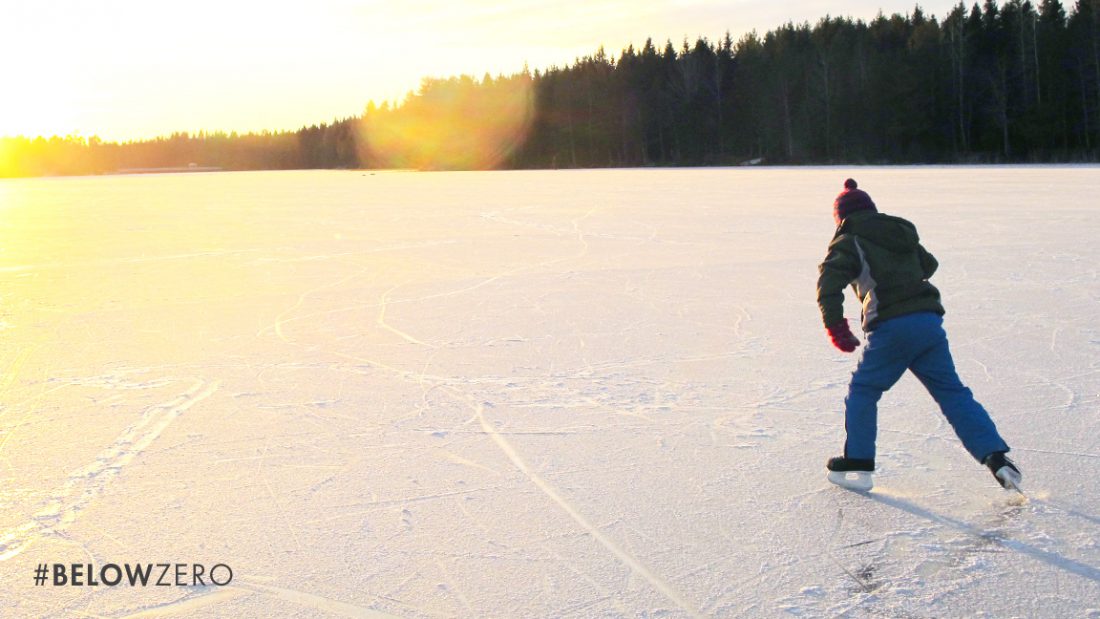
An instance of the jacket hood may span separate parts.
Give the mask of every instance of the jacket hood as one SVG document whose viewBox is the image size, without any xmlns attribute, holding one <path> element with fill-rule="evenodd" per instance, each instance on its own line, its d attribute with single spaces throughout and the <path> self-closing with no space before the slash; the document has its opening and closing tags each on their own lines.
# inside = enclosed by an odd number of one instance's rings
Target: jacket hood
<svg viewBox="0 0 1100 619">
<path fill-rule="evenodd" d="M 872 212 L 857 212 L 846 218 L 838 229 L 837 235 L 849 233 L 874 243 L 893 252 L 904 253 L 914 251 L 919 243 L 919 237 L 914 225 L 905 219 Z"/>
</svg>

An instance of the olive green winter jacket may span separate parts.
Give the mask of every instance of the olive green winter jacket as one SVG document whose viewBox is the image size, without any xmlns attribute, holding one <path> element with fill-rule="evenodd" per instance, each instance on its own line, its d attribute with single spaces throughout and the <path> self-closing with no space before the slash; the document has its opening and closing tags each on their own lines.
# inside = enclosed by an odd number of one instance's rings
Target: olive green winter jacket
<svg viewBox="0 0 1100 619">
<path fill-rule="evenodd" d="M 871 211 L 857 211 L 843 220 L 828 248 L 827 256 L 819 267 L 817 298 L 825 326 L 830 327 L 843 319 L 843 289 L 851 284 L 862 305 L 862 324 L 864 331 L 871 331 L 882 321 L 906 314 L 927 311 L 944 314 L 939 291 L 927 281 L 937 269 L 938 262 L 920 243 L 915 226 L 907 220 Z"/>
</svg>

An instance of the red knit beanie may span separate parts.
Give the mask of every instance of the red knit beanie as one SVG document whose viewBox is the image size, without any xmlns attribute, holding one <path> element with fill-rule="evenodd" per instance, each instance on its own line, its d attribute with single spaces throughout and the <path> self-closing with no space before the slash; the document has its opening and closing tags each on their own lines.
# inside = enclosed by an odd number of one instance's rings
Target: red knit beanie
<svg viewBox="0 0 1100 619">
<path fill-rule="evenodd" d="M 870 210 L 877 213 L 875 204 L 867 193 L 859 189 L 855 180 L 849 178 L 844 183 L 845 188 L 837 197 L 834 203 L 834 219 L 838 226 L 849 215 L 854 212 L 862 210 Z"/>
</svg>

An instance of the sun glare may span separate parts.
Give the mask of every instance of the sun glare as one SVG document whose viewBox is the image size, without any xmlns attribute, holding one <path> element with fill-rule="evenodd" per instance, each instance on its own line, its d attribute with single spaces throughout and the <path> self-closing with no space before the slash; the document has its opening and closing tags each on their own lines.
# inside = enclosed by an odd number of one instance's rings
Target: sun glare
<svg viewBox="0 0 1100 619">
<path fill-rule="evenodd" d="M 12 148 L 9 141 L 0 136 L 0 179 L 14 174 L 14 165 Z"/>
<path fill-rule="evenodd" d="M 504 162 L 526 139 L 534 115 L 532 81 L 529 76 L 521 75 L 480 84 L 471 78 L 443 80 L 426 80 L 420 92 L 397 110 L 369 110 L 361 124 L 359 140 L 362 161 L 368 167 L 427 169 L 492 169 Z"/>
</svg>

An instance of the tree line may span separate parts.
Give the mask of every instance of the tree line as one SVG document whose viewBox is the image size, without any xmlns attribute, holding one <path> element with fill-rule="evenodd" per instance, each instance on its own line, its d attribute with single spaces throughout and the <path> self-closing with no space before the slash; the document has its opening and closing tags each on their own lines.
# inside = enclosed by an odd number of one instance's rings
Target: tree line
<svg viewBox="0 0 1100 619">
<path fill-rule="evenodd" d="M 961 2 L 941 20 L 915 7 L 909 15 L 880 15 L 869 22 L 826 16 L 813 25 L 788 23 L 763 35 L 752 32 L 735 41 L 728 33 L 721 40 L 629 46 L 615 58 L 602 49 L 567 66 L 497 77 L 427 79 L 400 104 L 371 105 L 359 116 L 287 132 L 185 134 L 122 144 L 75 137 L 43 139 L 9 138 L 0 143 L 0 175 L 97 174 L 125 168 L 201 165 L 228 169 L 377 168 L 464 169 L 803 163 L 1021 162 L 1096 161 L 1100 139 L 1100 0 L 1078 0 L 1068 8 L 1058 0 L 985 2 L 968 7 Z"/>
<path fill-rule="evenodd" d="M 826 16 L 814 25 L 789 23 L 762 36 L 751 33 L 734 42 L 728 34 L 715 44 L 701 38 L 691 45 L 655 47 L 650 40 L 639 50 L 627 48 L 614 63 L 600 52 L 569 67 L 536 74 L 536 116 L 532 136 L 513 160 L 519 167 L 630 165 L 728 164 L 756 160 L 778 163 L 852 163 L 1063 161 L 1095 160 L 1100 139 L 1100 0 L 1079 0 L 1068 10 L 1059 0 L 986 2 L 957 6 L 941 20 L 916 8 L 908 15 L 879 16 L 869 22 Z"/>
</svg>

